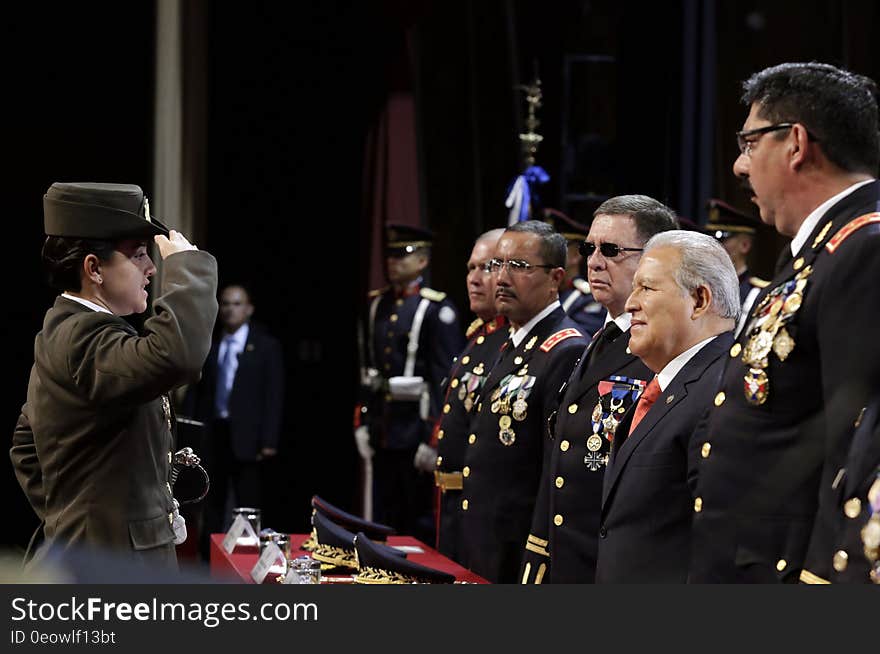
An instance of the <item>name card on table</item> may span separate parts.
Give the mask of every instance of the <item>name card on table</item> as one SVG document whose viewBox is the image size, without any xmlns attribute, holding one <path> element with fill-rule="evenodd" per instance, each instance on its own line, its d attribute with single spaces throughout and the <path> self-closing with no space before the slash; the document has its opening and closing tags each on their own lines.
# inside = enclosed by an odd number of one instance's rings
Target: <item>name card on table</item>
<svg viewBox="0 0 880 654">
<path fill-rule="evenodd" d="M 270 570 L 280 559 L 283 565 L 286 564 L 286 559 L 280 548 L 274 543 L 270 542 L 266 546 L 255 565 L 252 569 L 250 575 L 256 584 L 262 584 Z"/>
<path fill-rule="evenodd" d="M 235 519 L 223 540 L 223 549 L 229 554 L 231 554 L 241 536 L 246 535 L 259 545 L 259 539 L 252 526 L 241 513 Z"/>
</svg>

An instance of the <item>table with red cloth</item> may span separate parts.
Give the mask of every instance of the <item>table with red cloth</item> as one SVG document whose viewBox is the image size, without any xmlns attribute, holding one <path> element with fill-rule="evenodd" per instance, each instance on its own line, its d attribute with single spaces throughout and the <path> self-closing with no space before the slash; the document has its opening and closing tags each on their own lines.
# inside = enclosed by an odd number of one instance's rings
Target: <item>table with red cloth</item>
<svg viewBox="0 0 880 654">
<path fill-rule="evenodd" d="M 259 558 L 258 547 L 235 548 L 230 555 L 223 547 L 224 533 L 211 534 L 210 553 L 210 566 L 211 576 L 219 580 L 235 583 L 254 583 L 250 573 Z M 478 583 L 485 584 L 489 582 L 412 537 L 406 536 L 390 536 L 386 544 L 393 547 L 419 547 L 423 552 L 407 552 L 407 560 L 451 574 L 455 577 L 457 582 Z M 300 550 L 301 544 L 308 538 L 308 534 L 290 534 L 291 557 L 310 554 L 304 550 Z M 327 581 L 343 582 L 351 580 L 351 575 L 345 576 L 323 577 Z M 280 574 L 270 572 L 262 583 L 276 583 Z"/>
</svg>

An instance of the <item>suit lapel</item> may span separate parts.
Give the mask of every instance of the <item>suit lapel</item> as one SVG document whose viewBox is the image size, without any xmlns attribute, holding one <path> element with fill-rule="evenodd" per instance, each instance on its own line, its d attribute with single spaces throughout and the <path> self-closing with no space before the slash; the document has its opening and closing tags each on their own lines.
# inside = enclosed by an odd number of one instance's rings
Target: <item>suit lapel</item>
<svg viewBox="0 0 880 654">
<path fill-rule="evenodd" d="M 689 385 L 699 380 L 708 366 L 727 350 L 733 342 L 732 332 L 725 332 L 704 346 L 685 366 L 676 376 L 637 426 L 634 432 L 623 441 L 618 449 L 616 439 L 613 446 L 603 490 L 602 502 L 604 511 L 609 497 L 630 457 L 637 447 L 672 409 L 686 398 Z M 632 419 L 632 414 L 637 403 L 634 403 L 618 429 L 618 434 L 624 428 L 628 430 Z"/>
</svg>

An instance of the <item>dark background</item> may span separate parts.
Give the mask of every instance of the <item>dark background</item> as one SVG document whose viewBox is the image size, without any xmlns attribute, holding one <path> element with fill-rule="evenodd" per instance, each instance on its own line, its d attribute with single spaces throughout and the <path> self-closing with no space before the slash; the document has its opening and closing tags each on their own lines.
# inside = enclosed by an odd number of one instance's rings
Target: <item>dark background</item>
<svg viewBox="0 0 880 654">
<path fill-rule="evenodd" d="M 365 251 L 364 141 L 389 90 L 389 70 L 406 64 L 416 102 L 422 222 L 437 233 L 431 283 L 449 293 L 468 321 L 463 271 L 473 238 L 486 229 L 506 224 L 506 188 L 523 167 L 518 140 L 526 105 L 516 86 L 540 75 L 544 99 L 538 114 L 543 141 L 536 160 L 551 175 L 540 200 L 586 222 L 599 201 L 610 194 L 645 193 L 664 201 L 699 223 L 706 219 L 696 177 L 704 176 L 710 194 L 750 211 L 730 171 L 736 150 L 734 135 L 748 112 L 738 102 L 741 80 L 760 68 L 788 60 L 823 60 L 880 79 L 875 37 L 880 13 L 869 0 L 733 0 L 721 2 L 518 1 L 374 2 L 312 2 L 285 9 L 280 3 L 198 4 L 205 41 L 205 202 L 197 244 L 217 256 L 222 282 L 240 281 L 252 286 L 257 319 L 283 340 L 287 378 L 284 430 L 279 456 L 267 474 L 274 499 L 264 507 L 264 525 L 287 531 L 306 531 L 312 493 L 353 510 L 357 484 L 357 459 L 350 432 L 357 356 L 353 332 L 371 259 Z M 6 317 L 7 381 L 0 423 L 10 436 L 24 398 L 34 336 L 54 295 L 43 281 L 39 258 L 42 235 L 42 194 L 53 181 L 106 181 L 140 184 L 152 199 L 155 9 L 152 1 L 14 5 L 5 9 L 3 50 L 7 79 L 4 96 Z M 36 523 L 7 463 L 0 484 L 10 510 L 2 532 L 2 545 L 23 547 Z M 768 229 L 760 238 L 753 269 L 767 277 L 783 240 Z M 695 107 L 712 117 L 708 125 L 689 121 Z M 410 35 L 410 61 L 399 60 L 405 36 Z M 699 167 L 689 165 L 698 150 L 704 154 Z M 697 104 L 686 88 L 705 99 Z"/>
</svg>

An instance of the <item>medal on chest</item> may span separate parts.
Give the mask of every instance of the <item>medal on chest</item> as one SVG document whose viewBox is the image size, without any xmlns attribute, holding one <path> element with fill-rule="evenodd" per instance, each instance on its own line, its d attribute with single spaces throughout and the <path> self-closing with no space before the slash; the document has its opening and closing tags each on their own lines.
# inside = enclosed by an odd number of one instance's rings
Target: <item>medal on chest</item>
<svg viewBox="0 0 880 654">
<path fill-rule="evenodd" d="M 747 402 L 755 407 L 766 403 L 770 390 L 770 380 L 767 372 L 770 352 L 776 355 L 780 362 L 784 362 L 794 349 L 796 344 L 787 327 L 792 322 L 803 303 L 804 294 L 813 270 L 811 266 L 806 266 L 792 279 L 773 289 L 762 301 L 754 311 L 747 330 L 748 338 L 742 352 L 742 362 L 749 368 L 744 377 L 744 392 Z"/>
</svg>

